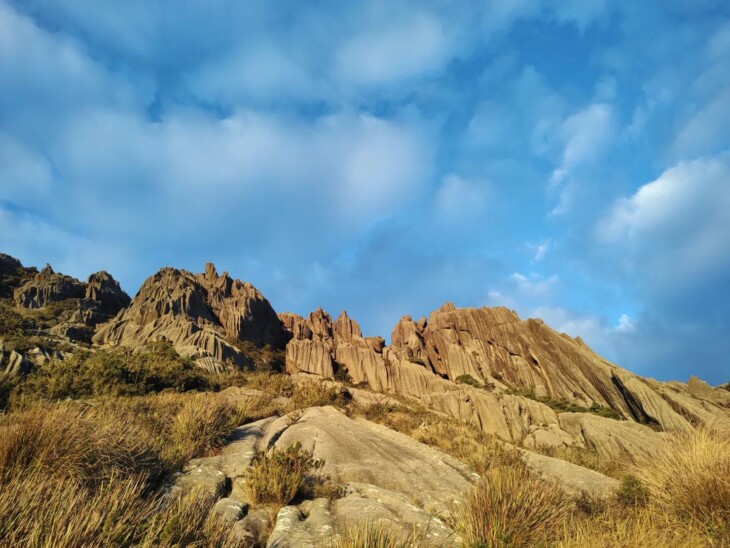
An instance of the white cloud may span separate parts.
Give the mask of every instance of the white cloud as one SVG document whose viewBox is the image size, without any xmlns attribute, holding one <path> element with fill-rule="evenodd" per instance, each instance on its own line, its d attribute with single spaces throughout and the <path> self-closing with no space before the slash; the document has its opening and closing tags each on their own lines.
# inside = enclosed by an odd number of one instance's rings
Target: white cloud
<svg viewBox="0 0 730 548">
<path fill-rule="evenodd" d="M 557 138 L 563 145 L 560 164 L 551 174 L 549 184 L 549 191 L 559 191 L 559 198 L 557 206 L 553 209 L 552 214 L 557 215 L 565 213 L 571 207 L 577 185 L 581 183 L 581 179 L 594 165 L 602 156 L 610 143 L 610 139 L 613 129 L 613 116 L 612 109 L 607 103 L 596 103 L 565 119 L 557 131 Z"/>
<path fill-rule="evenodd" d="M 579 337 L 598 354 L 609 359 L 616 359 L 615 342 L 612 334 L 613 330 L 604 323 L 598 316 L 587 314 L 579 314 L 562 307 L 550 306 L 543 306 L 533 309 L 529 316 L 543 319 L 549 326 L 559 332 L 568 334 L 573 337 Z"/>
<path fill-rule="evenodd" d="M 4 3 L 0 2 L 0 114 L 4 128 L 39 142 L 43 142 L 53 136 L 66 120 L 79 115 L 80 111 L 91 106 L 110 105 L 129 107 L 140 103 L 139 97 L 145 95 L 145 86 L 141 85 L 135 90 L 123 79 L 115 79 L 107 69 L 93 60 L 77 42 L 68 38 L 51 34 L 39 28 L 33 20 L 18 13 Z"/>
<path fill-rule="evenodd" d="M 442 68 L 445 62 L 450 59 L 453 46 L 446 34 L 441 21 L 432 15 L 424 13 L 417 13 L 407 17 L 398 17 L 391 21 L 379 20 L 377 26 L 358 33 L 341 46 L 336 55 L 335 67 L 336 81 L 358 85 L 374 85 L 389 84 L 411 77 L 430 74 Z"/>
<path fill-rule="evenodd" d="M 634 321 L 629 315 L 624 313 L 620 316 L 617 324 L 614 329 L 619 332 L 626 333 L 631 333 L 636 330 L 636 326 Z"/>
<path fill-rule="evenodd" d="M 454 174 L 449 174 L 442 181 L 434 197 L 435 211 L 438 219 L 447 223 L 461 224 L 479 220 L 486 212 L 490 203 L 492 191 L 491 183 L 483 180 L 468 180 Z"/>
<path fill-rule="evenodd" d="M 534 297 L 543 297 L 550 293 L 556 285 L 558 281 L 558 275 L 553 275 L 547 278 L 535 273 L 531 273 L 527 275 L 515 272 L 509 278 L 519 292 Z"/>
<path fill-rule="evenodd" d="M 648 276 L 645 283 L 665 289 L 700 283 L 708 276 L 723 271 L 730 266 L 730 231 L 728 227 L 728 213 L 730 206 L 730 153 L 681 163 L 665 171 L 658 179 L 643 186 L 631 197 L 620 199 L 598 225 L 597 234 L 602 242 L 611 244 L 632 273 Z"/>
<path fill-rule="evenodd" d="M 542 261 L 551 249 L 555 247 L 555 241 L 551 239 L 547 239 L 536 243 L 529 243 L 528 248 L 533 251 L 534 255 L 533 254 L 532 262 L 538 262 Z"/>
</svg>

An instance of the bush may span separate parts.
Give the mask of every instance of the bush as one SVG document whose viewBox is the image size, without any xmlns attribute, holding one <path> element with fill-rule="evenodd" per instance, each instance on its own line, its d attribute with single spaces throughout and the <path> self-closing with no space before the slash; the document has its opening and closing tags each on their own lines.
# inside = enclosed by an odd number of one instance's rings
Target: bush
<svg viewBox="0 0 730 548">
<path fill-rule="evenodd" d="M 633 474 L 627 474 L 622 478 L 621 483 L 616 495 L 620 503 L 626 506 L 630 507 L 645 506 L 649 499 L 649 492 L 642 482 Z"/>
<path fill-rule="evenodd" d="M 17 401 L 42 399 L 46 400 L 87 398 L 105 395 L 142 395 L 169 389 L 179 392 L 204 389 L 209 385 L 205 373 L 190 360 L 179 356 L 169 342 L 159 342 L 138 353 L 124 348 L 91 352 L 79 352 L 64 360 L 51 360 L 35 369 L 15 391 Z"/>
<path fill-rule="evenodd" d="M 399 530 L 389 523 L 381 522 L 367 522 L 359 526 L 350 527 L 340 536 L 335 539 L 334 548 L 406 548 L 419 545 L 413 534 L 406 536 L 401 534 Z"/>
<path fill-rule="evenodd" d="M 342 366 L 338 366 L 334 374 L 334 380 L 340 382 L 344 384 L 352 384 L 352 379 L 349 374 L 346 368 Z"/>
<path fill-rule="evenodd" d="M 259 452 L 254 458 L 246 476 L 246 486 L 251 502 L 256 504 L 265 503 L 274 503 L 282 506 L 290 503 L 302 489 L 306 487 L 312 475 L 324 465 L 324 461 L 313 459 L 312 452 L 303 450 L 301 444 L 297 443 L 281 451 L 275 447 L 267 452 Z"/>
<path fill-rule="evenodd" d="M 0 416 L 0 546 L 169 546 L 180 544 L 227 546 L 220 523 L 204 519 L 211 501 L 186 498 L 180 504 L 174 503 L 159 490 L 168 474 L 189 458 L 204 454 L 217 446 L 224 437 L 224 408 L 206 394 L 166 394 L 135 398 L 110 398 L 92 403 L 67 402 L 35 405 L 28 409 Z M 208 413 L 200 412 L 205 407 L 215 410 Z M 231 428 L 237 420 L 227 420 Z"/>
<path fill-rule="evenodd" d="M 482 386 L 475 378 L 468 374 L 459 375 L 455 380 L 457 383 L 470 385 L 478 388 Z"/>
<path fill-rule="evenodd" d="M 463 502 L 452 506 L 455 527 L 461 534 L 465 545 L 490 547 L 497 546 L 527 546 L 544 545 L 556 539 L 570 510 L 570 501 L 557 485 L 545 482 L 522 467 L 499 467 L 488 471 L 483 478 L 465 498 Z"/>
</svg>

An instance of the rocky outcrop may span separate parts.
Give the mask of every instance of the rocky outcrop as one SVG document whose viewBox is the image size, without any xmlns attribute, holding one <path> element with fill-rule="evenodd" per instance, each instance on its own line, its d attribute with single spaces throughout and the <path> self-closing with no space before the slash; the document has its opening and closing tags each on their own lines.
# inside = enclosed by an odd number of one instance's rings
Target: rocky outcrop
<svg viewBox="0 0 730 548">
<path fill-rule="evenodd" d="M 91 274 L 86 285 L 85 296 L 86 301 L 93 304 L 93 312 L 103 318 L 108 319 L 116 315 L 120 310 L 129 306 L 131 299 L 121 288 L 119 284 L 111 275 L 104 271 Z"/>
<path fill-rule="evenodd" d="M 85 294 L 85 284 L 69 276 L 55 273 L 48 263 L 36 276 L 15 291 L 14 298 L 17 305 L 24 308 L 33 309 L 45 308 L 48 304 L 73 299 L 82 299 Z"/>
<path fill-rule="evenodd" d="M 291 334 L 292 339 L 287 346 L 286 361 L 287 371 L 292 374 L 306 373 L 329 377 L 333 377 L 338 370 L 346 374 L 354 384 L 365 384 L 375 390 L 382 391 L 387 388 L 387 377 L 382 353 L 385 347 L 383 339 L 378 337 L 364 338 L 357 322 L 351 319 L 344 310 L 334 323 L 329 314 L 320 308 L 305 318 L 291 314 L 280 315 L 284 324 Z"/>
<path fill-rule="evenodd" d="M 357 324 L 344 313 L 334 322 L 321 308 L 306 319 L 288 314 L 285 323 L 294 337 L 287 349 L 287 370 L 291 373 L 301 372 L 329 377 L 342 367 L 354 383 L 363 383 L 373 390 L 397 394 L 471 424 L 506 441 L 527 447 L 573 445 L 588 446 L 611 458 L 659 449 L 663 438 L 656 430 L 678 431 L 719 420 L 730 421 L 728 393 L 693 380 L 689 386 L 678 383 L 661 383 L 639 377 L 605 360 L 591 351 L 582 341 L 554 331 L 539 320 L 522 320 L 512 311 L 502 308 L 458 309 L 449 303 L 419 322 L 404 316 L 393 330 L 390 347 L 375 343 L 363 337 Z M 620 421 L 579 412 L 596 432 L 583 436 L 580 427 L 565 414 L 556 412 L 543 402 L 562 401 L 586 408 L 611 408 L 626 420 Z M 483 388 L 457 382 L 465 378 Z"/>
<path fill-rule="evenodd" d="M 304 449 L 312 451 L 314 458 L 325 460 L 320 473 L 337 480 L 344 487 L 344 496 L 336 500 L 319 499 L 306 501 L 296 506 L 285 506 L 279 512 L 267 546 L 326 546 L 349 528 L 384 521 L 397 528 L 401 527 L 405 537 L 415 528 L 424 546 L 452 546 L 456 536 L 441 518 L 449 514 L 451 504 L 462 496 L 478 478 L 469 468 L 446 454 L 387 428 L 362 419 L 353 420 L 331 407 L 317 407 L 277 418 L 269 418 L 238 428 L 220 455 L 193 460 L 176 482 L 174 490 L 202 489 L 216 497 L 226 497 L 226 505 L 247 509 L 245 476 L 256 450 L 267 450 L 273 447 L 283 449 L 299 442 Z M 245 529 L 242 518 L 240 529 Z"/>
<path fill-rule="evenodd" d="M 49 264 L 42 271 L 33 275 L 14 290 L 14 301 L 18 307 L 34 310 L 52 307 L 55 315 L 52 326 L 48 329 L 51 335 L 73 341 L 91 342 L 91 337 L 97 324 L 107 321 L 130 303 L 130 298 L 121 288 L 116 280 L 106 272 L 99 272 L 91 275 L 86 283 L 69 276 L 54 272 Z"/>
<path fill-rule="evenodd" d="M 267 300 L 251 284 L 233 279 L 226 273 L 219 277 L 213 265 L 208 263 L 205 273 L 196 275 L 183 270 L 165 268 L 146 280 L 127 309 L 109 322 L 99 327 L 92 341 L 102 345 L 138 347 L 159 339 L 169 340 L 181 354 L 193 358 L 201 366 L 213 371 L 220 371 L 232 367 L 247 367 L 252 364 L 236 343 L 247 342 L 257 346 L 269 345 L 274 348 L 284 348 L 288 337 L 283 325 Z"/>
</svg>

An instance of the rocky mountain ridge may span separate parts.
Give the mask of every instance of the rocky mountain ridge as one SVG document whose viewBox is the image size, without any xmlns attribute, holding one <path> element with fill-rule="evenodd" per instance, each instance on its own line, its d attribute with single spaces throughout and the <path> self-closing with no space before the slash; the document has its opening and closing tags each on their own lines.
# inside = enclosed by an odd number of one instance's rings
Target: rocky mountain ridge
<svg viewBox="0 0 730 548">
<path fill-rule="evenodd" d="M 135 349 L 163 339 L 172 343 L 176 351 L 212 373 L 255 366 L 245 349 L 266 347 L 284 352 L 286 373 L 334 379 L 375 392 L 393 394 L 471 424 L 507 442 L 525 447 L 574 445 L 591 448 L 604 456 L 650 454 L 661 446 L 664 432 L 682 431 L 719 421 L 730 422 L 730 393 L 693 378 L 687 383 L 665 383 L 643 378 L 602 359 L 582 341 L 556 332 L 538 319 L 521 320 L 514 311 L 503 308 L 457 308 L 448 303 L 417 322 L 405 315 L 393 329 L 390 346 L 380 337 L 364 337 L 357 322 L 344 312 L 335 320 L 321 308 L 304 317 L 289 313 L 278 314 L 254 285 L 217 273 L 212 263 L 200 274 L 165 267 L 146 280 L 131 301 L 108 273 L 92 274 L 86 284 L 45 267 L 40 273 L 3 254 L 0 259 L 0 295 L 5 295 L 5 305 L 30 312 L 50 311 L 56 320 L 43 334 L 74 343 L 92 343 L 92 348 L 121 346 Z M 2 352 L 6 374 L 23 375 L 33 366 L 32 356 Z"/>
</svg>

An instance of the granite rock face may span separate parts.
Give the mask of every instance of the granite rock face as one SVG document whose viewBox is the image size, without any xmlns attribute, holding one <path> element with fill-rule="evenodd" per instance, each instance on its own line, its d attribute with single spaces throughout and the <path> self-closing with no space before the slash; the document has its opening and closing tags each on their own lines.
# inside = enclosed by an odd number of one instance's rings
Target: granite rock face
<svg viewBox="0 0 730 548">
<path fill-rule="evenodd" d="M 395 327 L 388 347 L 363 337 L 356 322 L 343 313 L 335 322 L 321 308 L 306 318 L 285 314 L 285 323 L 294 337 L 287 348 L 287 370 L 291 373 L 306 373 L 329 377 L 342 367 L 353 383 L 366 385 L 373 390 L 397 394 L 471 424 L 506 441 L 529 447 L 571 445 L 588 446 L 608 457 L 658 450 L 663 442 L 662 432 L 680 431 L 716 421 L 730 421 L 730 393 L 693 379 L 689 384 L 659 382 L 637 376 L 598 356 L 580 340 L 556 332 L 539 320 L 521 320 L 514 311 L 503 308 L 458 309 L 448 303 L 418 322 L 405 315 Z M 587 413 L 557 413 L 547 404 L 553 402 L 612 412 L 625 420 L 615 420 Z M 581 425 L 588 425 L 589 432 L 582 434 Z"/>
<path fill-rule="evenodd" d="M 50 265 L 46 265 L 36 276 L 17 289 L 14 294 L 16 304 L 21 307 L 31 309 L 38 309 L 43 308 L 52 303 L 73 299 L 82 299 L 85 295 L 85 284 L 74 278 L 54 272 Z"/>
<path fill-rule="evenodd" d="M 284 348 L 289 336 L 270 304 L 253 285 L 233 279 L 226 273 L 219 277 L 213 265 L 209 263 L 204 274 L 193 274 L 183 270 L 164 268 L 146 280 L 129 306 L 112 320 L 98 328 L 92 342 L 102 345 L 137 347 L 159 339 L 171 341 L 179 353 L 192 358 L 202 367 L 212 371 L 222 371 L 231 367 L 248 367 L 251 363 L 235 343 L 244 341 L 257 346 L 269 345 L 274 348 Z"/>
<path fill-rule="evenodd" d="M 19 263 L 5 260 L 3 270 L 15 270 L 14 278 L 10 273 L 3 274 L 16 282 L 13 291 L 13 302 L 18 308 L 30 310 L 50 309 L 53 313 L 53 324 L 47 333 L 71 341 L 90 342 L 95 326 L 112 318 L 122 309 L 129 305 L 130 299 L 112 276 L 105 272 L 99 272 L 91 275 L 86 283 L 72 277 L 55 272 L 49 264 L 38 273 L 33 269 L 24 269 Z"/>
<path fill-rule="evenodd" d="M 456 544 L 456 535 L 440 517 L 448 515 L 450 508 L 478 478 L 471 469 L 448 455 L 387 428 L 362 419 L 353 420 L 332 407 L 315 407 L 280 417 L 272 417 L 239 427 L 219 455 L 193 460 L 176 480 L 173 490 L 184 492 L 199 488 L 233 508 L 247 508 L 246 473 L 256 452 L 274 448 L 283 449 L 297 443 L 313 453 L 314 458 L 325 460 L 320 473 L 343 485 L 344 496 L 334 501 L 323 499 L 309 500 L 280 509 L 266 546 L 282 547 L 327 546 L 350 527 L 383 522 L 401 529 L 405 537 L 416 527 L 423 546 L 451 546 Z M 249 527 L 247 516 L 238 522 L 243 536 Z"/>
</svg>

